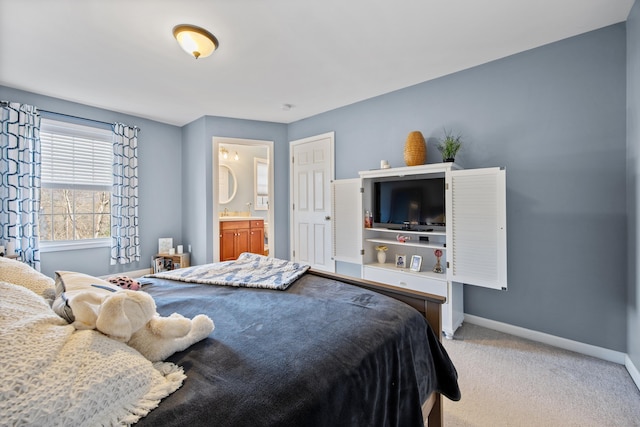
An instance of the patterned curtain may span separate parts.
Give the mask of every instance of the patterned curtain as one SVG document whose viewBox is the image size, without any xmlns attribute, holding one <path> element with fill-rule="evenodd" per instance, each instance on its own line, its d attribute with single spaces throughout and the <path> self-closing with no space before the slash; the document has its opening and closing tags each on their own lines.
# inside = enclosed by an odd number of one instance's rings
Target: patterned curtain
<svg viewBox="0 0 640 427">
<path fill-rule="evenodd" d="M 40 271 L 39 233 L 39 226 L 41 155 L 39 130 L 40 126 L 40 117 L 36 107 L 13 102 L 0 102 L 1 117 L 0 144 L 0 246 L 14 246 L 17 253 L 21 255 L 23 261 Z"/>
<path fill-rule="evenodd" d="M 113 183 L 111 203 L 111 265 L 132 263 L 140 260 L 140 250 L 138 224 L 138 190 L 137 127 L 131 127 L 116 122 L 113 126 L 114 137 L 113 152 Z"/>
</svg>

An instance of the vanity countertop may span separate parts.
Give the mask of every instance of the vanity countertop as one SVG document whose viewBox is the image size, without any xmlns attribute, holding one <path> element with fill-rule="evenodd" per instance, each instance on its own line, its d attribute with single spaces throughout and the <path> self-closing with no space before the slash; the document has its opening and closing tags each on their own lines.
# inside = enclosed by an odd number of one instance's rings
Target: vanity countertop
<svg viewBox="0 0 640 427">
<path fill-rule="evenodd" d="M 262 217 L 242 216 L 221 216 L 220 218 L 219 216 L 219 221 L 237 221 L 256 220 L 264 220 L 264 218 Z"/>
</svg>

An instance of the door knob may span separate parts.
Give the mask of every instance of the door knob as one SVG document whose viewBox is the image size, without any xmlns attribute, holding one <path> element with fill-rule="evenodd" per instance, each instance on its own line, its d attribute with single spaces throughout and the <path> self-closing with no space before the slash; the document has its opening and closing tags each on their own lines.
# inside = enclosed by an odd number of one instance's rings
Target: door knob
<svg viewBox="0 0 640 427">
<path fill-rule="evenodd" d="M 325 216 L 325 220 L 327 221 L 331 220 L 331 217 L 329 216 Z"/>
</svg>

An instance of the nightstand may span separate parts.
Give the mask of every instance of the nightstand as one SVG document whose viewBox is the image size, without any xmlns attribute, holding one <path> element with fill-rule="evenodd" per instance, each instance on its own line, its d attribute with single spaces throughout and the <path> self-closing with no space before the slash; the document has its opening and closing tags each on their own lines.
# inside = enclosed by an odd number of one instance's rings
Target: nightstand
<svg viewBox="0 0 640 427">
<path fill-rule="evenodd" d="M 190 253 L 183 253 L 181 254 L 158 254 L 154 255 L 153 264 L 153 272 L 156 273 L 163 271 L 171 270 L 188 267 L 190 266 Z"/>
</svg>

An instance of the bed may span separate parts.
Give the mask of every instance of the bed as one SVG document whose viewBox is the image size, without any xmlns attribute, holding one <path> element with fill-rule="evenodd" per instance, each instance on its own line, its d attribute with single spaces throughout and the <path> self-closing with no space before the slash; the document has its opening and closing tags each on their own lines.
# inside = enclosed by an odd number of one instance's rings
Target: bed
<svg viewBox="0 0 640 427">
<path fill-rule="evenodd" d="M 160 315 L 178 312 L 188 317 L 204 312 L 213 319 L 216 326 L 209 339 L 196 344 L 187 351 L 172 356 L 167 360 L 184 368 L 187 379 L 182 387 L 163 401 L 159 408 L 140 421 L 140 425 L 286 426 L 421 426 L 426 421 L 421 406 L 425 403 L 430 425 L 442 425 L 442 394 L 454 400 L 460 399 L 456 372 L 439 339 L 441 298 L 427 294 L 399 290 L 390 286 L 309 269 L 285 290 L 210 285 L 162 279 L 163 274 L 145 280 L 144 290 L 154 296 Z M 165 274 L 180 280 L 180 275 Z"/>
<path fill-rule="evenodd" d="M 39 396 L 43 402 L 22 403 L 29 394 L 15 393 L 15 387 L 0 388 L 0 417 L 31 423 L 59 416 L 68 425 L 73 424 L 71 416 L 84 417 L 85 425 L 132 423 L 142 426 L 214 425 L 219 426 L 421 426 L 428 417 L 428 425 L 442 425 L 442 395 L 457 401 L 460 397 L 456 371 L 440 342 L 440 297 L 319 271 L 307 270 L 283 290 L 203 284 L 158 277 L 144 278 L 143 291 L 154 296 L 158 312 L 165 317 L 176 311 L 189 318 L 204 312 L 215 321 L 215 330 L 205 339 L 153 366 L 138 359 L 125 359 L 132 366 L 120 367 L 98 379 L 88 376 L 85 366 L 80 388 L 105 386 L 104 400 L 131 399 L 125 386 L 151 370 L 160 371 L 139 387 L 135 408 L 124 405 L 125 411 L 105 422 L 92 406 L 81 402 L 82 393 L 64 388 L 61 396 Z M 126 345 L 106 338 L 96 331 L 72 331 L 47 311 L 47 330 L 64 331 L 65 340 L 82 335 L 93 355 L 99 346 L 98 357 L 81 365 L 94 363 L 101 369 L 114 353 L 127 358 L 135 357 Z M 44 311 L 49 307 L 38 300 L 19 306 L 19 317 L 32 310 L 37 327 L 42 328 Z M 31 365 L 23 376 L 41 377 L 51 372 L 42 355 L 40 360 L 42 375 Z M 9 287 L 2 275 L 6 270 L 0 271 L 0 283 L 4 296 L 13 291 L 21 298 L 28 297 L 27 293 Z M 21 319 L 17 325 L 9 324 L 20 335 L 25 329 L 25 320 Z M 7 313 L 16 308 L 3 306 L 0 321 L 9 322 Z M 15 342 L 10 333 L 2 333 L 0 340 Z M 46 355 L 47 363 L 66 352 Z M 83 412 L 91 409 L 91 419 Z M 20 376 L 18 383 L 29 383 Z"/>
</svg>

